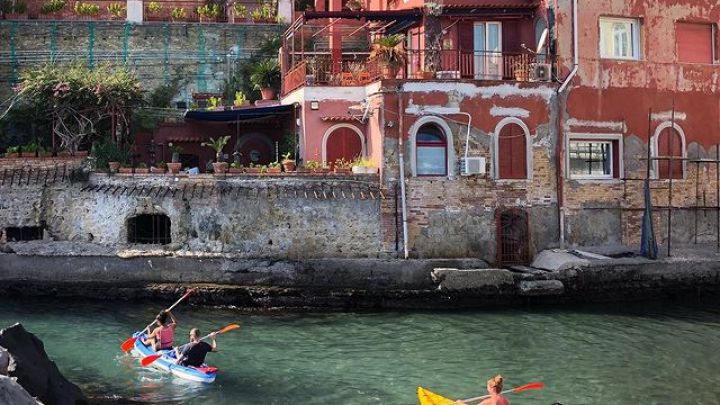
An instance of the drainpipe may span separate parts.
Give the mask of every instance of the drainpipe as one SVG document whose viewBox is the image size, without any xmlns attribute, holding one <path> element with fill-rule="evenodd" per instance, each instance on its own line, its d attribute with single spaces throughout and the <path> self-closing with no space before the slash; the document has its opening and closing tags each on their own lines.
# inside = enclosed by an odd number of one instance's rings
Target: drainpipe
<svg viewBox="0 0 720 405">
<path fill-rule="evenodd" d="M 557 121 L 558 137 L 556 146 L 557 172 L 557 190 L 559 225 L 559 230 L 560 248 L 565 248 L 565 208 L 564 177 L 565 161 L 564 156 L 565 152 L 564 147 L 565 141 L 562 118 L 563 104 L 561 100 L 561 95 L 568 86 L 578 71 L 579 67 L 578 26 L 578 4 L 577 0 L 573 0 L 573 7 L 572 11 L 573 19 L 572 27 L 573 31 L 573 68 L 560 87 L 557 91 L 558 108 L 557 115 Z"/>
<path fill-rule="evenodd" d="M 400 180 L 401 203 L 402 213 L 403 237 L 403 241 L 404 259 L 408 259 L 409 255 L 408 244 L 408 230 L 407 217 L 406 198 L 405 181 L 404 164 L 403 119 L 402 91 L 397 91 L 398 101 L 398 137 Z"/>
</svg>

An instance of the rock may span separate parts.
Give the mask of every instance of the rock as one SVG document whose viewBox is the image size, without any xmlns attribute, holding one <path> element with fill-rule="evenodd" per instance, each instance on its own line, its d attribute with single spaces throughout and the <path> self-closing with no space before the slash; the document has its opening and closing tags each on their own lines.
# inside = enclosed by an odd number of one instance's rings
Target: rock
<svg viewBox="0 0 720 405">
<path fill-rule="evenodd" d="M 0 375 L 3 376 L 7 376 L 8 374 L 9 360 L 9 354 L 7 350 L 3 347 L 0 347 Z"/>
<path fill-rule="evenodd" d="M 34 335 L 26 331 L 22 325 L 18 323 L 0 331 L 0 345 L 6 348 L 10 354 L 9 376 L 17 378 L 17 382 L 29 393 L 48 405 L 77 405 L 88 404 L 87 400 L 78 387 L 66 379 L 59 371 L 55 363 L 48 358 L 41 340 Z"/>
<path fill-rule="evenodd" d="M 485 288 L 502 288 L 512 286 L 514 282 L 512 273 L 506 270 L 500 269 L 472 269 L 466 270 L 443 268 L 437 268 L 432 271 L 431 276 L 434 282 L 439 284 L 438 288 L 442 290 L 457 291 L 482 289 Z"/>
<path fill-rule="evenodd" d="M 0 404 L 25 405 L 37 405 L 38 403 L 28 392 L 24 390 L 22 386 L 15 381 L 15 379 L 5 376 L 0 376 Z"/>
</svg>

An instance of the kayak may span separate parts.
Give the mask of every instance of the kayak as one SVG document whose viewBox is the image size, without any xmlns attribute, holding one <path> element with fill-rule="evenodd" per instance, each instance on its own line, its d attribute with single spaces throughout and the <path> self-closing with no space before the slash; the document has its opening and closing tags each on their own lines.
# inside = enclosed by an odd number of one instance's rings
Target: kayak
<svg viewBox="0 0 720 405">
<path fill-rule="evenodd" d="M 132 336 L 137 337 L 133 347 L 133 353 L 138 356 L 143 357 L 158 354 L 162 354 L 162 356 L 150 364 L 150 366 L 163 371 L 169 372 L 180 378 L 192 381 L 207 383 L 211 383 L 215 380 L 218 369 L 204 364 L 200 367 L 184 366 L 175 363 L 175 354 L 174 350 L 164 350 L 156 351 L 142 343 L 142 339 L 145 338 L 145 334 L 141 332 L 137 332 Z"/>
</svg>

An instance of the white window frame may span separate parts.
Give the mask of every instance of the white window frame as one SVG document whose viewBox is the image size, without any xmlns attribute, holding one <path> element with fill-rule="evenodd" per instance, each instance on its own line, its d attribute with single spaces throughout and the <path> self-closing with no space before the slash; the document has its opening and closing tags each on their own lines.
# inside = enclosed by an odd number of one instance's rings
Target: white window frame
<svg viewBox="0 0 720 405">
<path fill-rule="evenodd" d="M 453 132 L 447 122 L 442 117 L 431 115 L 421 117 L 408 130 L 411 161 L 411 171 L 412 177 L 425 178 L 430 179 L 444 177 L 451 179 L 455 178 L 455 174 L 456 158 L 454 146 Z M 436 124 L 441 130 L 446 137 L 447 145 L 446 156 L 447 172 L 447 176 L 426 176 L 424 175 L 418 176 L 417 169 L 417 156 L 416 137 L 419 130 L 424 124 Z"/>
<path fill-rule="evenodd" d="M 599 53 L 601 59 L 635 60 L 640 60 L 641 56 L 640 47 L 641 43 L 640 38 L 640 31 L 641 21 L 637 18 L 627 17 L 629 18 L 609 17 L 599 17 Z M 619 56 L 612 54 L 605 54 L 606 46 L 603 33 L 603 23 L 623 23 L 627 25 L 629 32 L 631 36 L 629 44 L 632 47 L 630 56 Z M 616 43 L 613 43 L 613 51 L 615 48 Z"/>
<path fill-rule="evenodd" d="M 682 180 L 687 179 L 687 150 L 686 137 L 683 129 L 677 122 L 665 121 L 656 127 L 655 131 L 651 140 L 651 157 L 657 157 L 659 148 L 659 137 L 665 129 L 672 128 L 679 134 L 682 143 L 681 147 L 682 167 Z M 659 176 L 659 160 L 653 158 L 652 165 L 652 179 L 668 181 L 670 179 L 661 179 Z M 673 181 L 677 181 L 681 179 L 673 179 Z"/>
<path fill-rule="evenodd" d="M 615 133 L 606 133 L 602 134 L 594 133 L 570 133 L 566 140 L 565 149 L 567 151 L 565 159 L 567 178 L 571 180 L 595 180 L 608 181 L 617 180 L 623 177 L 624 170 L 623 159 L 623 135 Z M 610 166 L 610 175 L 574 175 L 570 173 L 570 144 L 573 142 L 609 143 L 611 147 L 610 152 L 611 165 Z M 613 160 L 615 155 L 617 151 L 618 164 L 618 173 L 615 173 L 614 168 L 615 164 Z M 617 150 L 616 152 L 612 142 L 617 142 Z"/>
</svg>

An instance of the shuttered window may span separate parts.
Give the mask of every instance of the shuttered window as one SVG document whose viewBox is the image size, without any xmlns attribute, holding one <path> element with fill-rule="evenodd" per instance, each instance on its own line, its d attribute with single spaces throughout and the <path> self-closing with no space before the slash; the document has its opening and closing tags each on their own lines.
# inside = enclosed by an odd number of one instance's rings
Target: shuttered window
<svg viewBox="0 0 720 405">
<path fill-rule="evenodd" d="M 678 61 L 685 63 L 699 63 L 710 64 L 714 63 L 715 57 L 715 29 L 713 24 L 678 22 L 676 26 L 676 38 Z"/>
<path fill-rule="evenodd" d="M 510 123 L 502 127 L 498 139 L 498 152 L 497 154 L 498 168 L 499 179 L 527 179 L 527 153 L 525 132 L 519 125 Z"/>
</svg>

